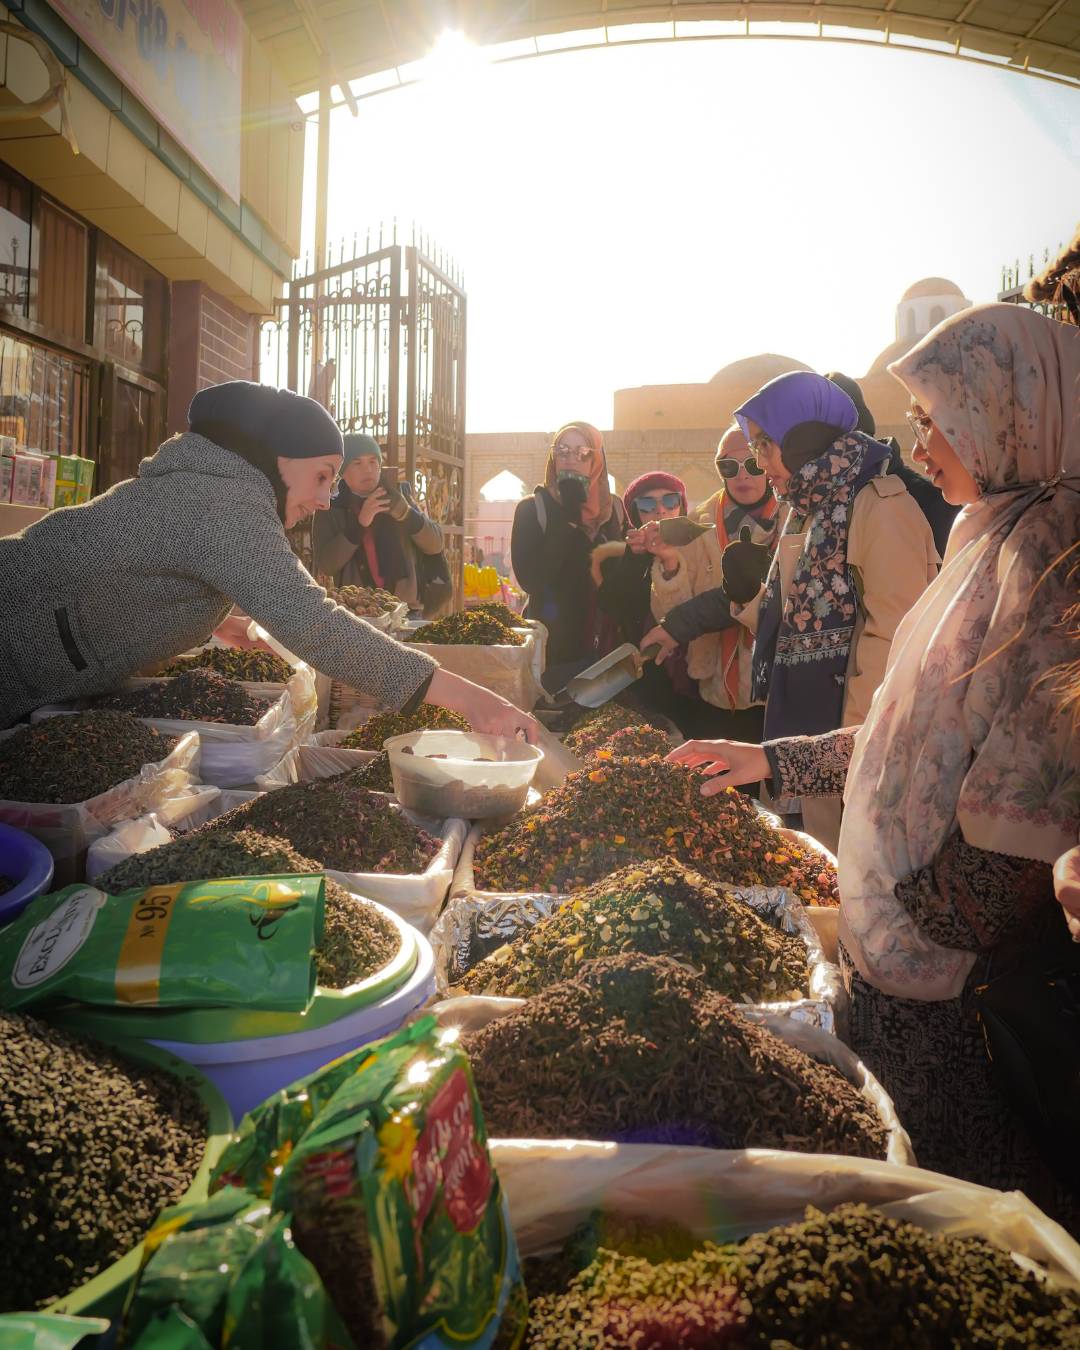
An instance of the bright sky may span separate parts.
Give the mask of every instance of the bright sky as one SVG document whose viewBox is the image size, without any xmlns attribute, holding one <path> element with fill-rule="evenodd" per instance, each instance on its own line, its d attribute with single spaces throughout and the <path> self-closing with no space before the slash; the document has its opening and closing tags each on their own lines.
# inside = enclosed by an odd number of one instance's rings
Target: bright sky
<svg viewBox="0 0 1080 1350">
<path fill-rule="evenodd" d="M 614 390 L 633 385 L 703 381 L 731 361 L 768 350 L 859 376 L 894 336 L 894 307 L 907 285 L 928 274 L 949 277 L 975 301 L 995 298 L 1003 264 L 1064 242 L 1080 218 L 1080 93 L 1047 82 L 935 56 L 813 42 L 719 41 L 643 45 L 556 55 L 499 66 L 471 65 L 463 73 L 363 101 L 356 121 L 342 108 L 333 115 L 329 233 L 332 240 L 381 220 L 416 221 L 462 266 L 469 301 L 467 429 L 477 431 L 547 430 L 576 417 L 610 428 Z M 310 140 L 306 201 L 314 200 L 314 140 Z"/>
</svg>

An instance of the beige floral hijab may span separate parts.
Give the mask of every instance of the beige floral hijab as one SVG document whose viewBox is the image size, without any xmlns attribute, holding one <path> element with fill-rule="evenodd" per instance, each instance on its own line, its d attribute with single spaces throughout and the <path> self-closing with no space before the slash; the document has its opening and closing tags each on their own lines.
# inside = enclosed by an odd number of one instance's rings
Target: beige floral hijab
<svg viewBox="0 0 1080 1350">
<path fill-rule="evenodd" d="M 895 883 L 932 862 L 945 840 L 958 826 L 967 842 L 982 849 L 1051 862 L 1076 842 L 1080 821 L 1080 754 L 1069 715 L 1054 687 L 1053 671 L 1078 656 L 1074 625 L 1064 620 L 1078 593 L 1077 553 L 1062 557 L 1080 536 L 1080 332 L 1020 306 L 992 304 L 963 311 L 940 326 L 890 368 L 933 419 L 983 492 L 955 521 L 941 573 L 903 620 L 893 640 L 888 669 L 858 736 L 848 777 L 840 845 L 841 937 L 862 975 L 886 994 L 934 1001 L 958 996 L 975 961 L 971 954 L 938 946 L 924 938 L 894 894 Z"/>
</svg>

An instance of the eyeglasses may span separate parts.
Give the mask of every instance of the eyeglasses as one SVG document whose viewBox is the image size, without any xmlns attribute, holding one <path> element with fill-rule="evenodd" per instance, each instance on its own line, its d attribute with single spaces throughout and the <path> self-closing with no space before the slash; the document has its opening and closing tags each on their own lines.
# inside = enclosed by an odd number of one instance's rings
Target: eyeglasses
<svg viewBox="0 0 1080 1350">
<path fill-rule="evenodd" d="M 669 510 L 682 506 L 682 496 L 677 492 L 671 491 L 658 495 L 643 495 L 635 498 L 634 502 L 640 512 L 652 514 L 662 507 Z"/>
<path fill-rule="evenodd" d="M 929 446 L 933 428 L 933 420 L 929 415 L 922 413 L 914 413 L 909 411 L 905 416 L 911 426 L 919 444 L 924 448 Z"/>
<path fill-rule="evenodd" d="M 569 446 L 560 442 L 554 446 L 554 452 L 570 460 L 578 462 L 586 462 L 593 452 L 589 446 Z"/>
<path fill-rule="evenodd" d="M 720 457 L 715 460 L 716 467 L 721 476 L 727 479 L 735 478 L 744 467 L 749 476 L 761 476 L 766 472 L 760 465 L 755 455 L 751 454 L 745 460 L 741 461 L 732 457 Z"/>
</svg>

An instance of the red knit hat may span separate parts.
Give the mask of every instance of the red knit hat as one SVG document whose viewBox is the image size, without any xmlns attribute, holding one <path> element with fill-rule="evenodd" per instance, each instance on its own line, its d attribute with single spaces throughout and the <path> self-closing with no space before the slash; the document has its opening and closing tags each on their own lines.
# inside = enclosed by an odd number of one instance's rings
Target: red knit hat
<svg viewBox="0 0 1080 1350">
<path fill-rule="evenodd" d="M 623 495 L 623 503 L 632 520 L 635 516 L 631 506 L 635 498 L 654 492 L 674 491 L 680 493 L 682 504 L 682 515 L 688 514 L 688 505 L 685 485 L 681 479 L 672 474 L 661 471 L 652 471 L 641 475 L 630 484 Z"/>
</svg>

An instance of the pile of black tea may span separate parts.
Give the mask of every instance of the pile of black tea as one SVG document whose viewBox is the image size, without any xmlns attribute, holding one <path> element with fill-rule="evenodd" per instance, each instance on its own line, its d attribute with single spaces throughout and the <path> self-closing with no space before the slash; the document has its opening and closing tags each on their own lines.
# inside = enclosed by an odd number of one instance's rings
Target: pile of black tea
<svg viewBox="0 0 1080 1350">
<path fill-rule="evenodd" d="M 209 647 L 197 652 L 177 658 L 163 667 L 160 673 L 164 675 L 179 675 L 193 669 L 209 670 L 233 680 L 249 682 L 288 683 L 294 672 L 292 666 L 275 653 L 261 650 L 220 647 Z"/>
<path fill-rule="evenodd" d="M 800 938 L 777 931 L 743 903 L 676 860 L 667 858 L 623 868 L 585 889 L 511 943 L 501 947 L 467 973 L 457 988 L 464 993 L 527 998 L 556 982 L 571 977 L 585 960 L 631 951 L 649 955 L 666 955 L 699 971 L 708 987 L 744 1003 L 773 1002 L 805 997 L 808 978 L 806 947 Z"/>
<path fill-rule="evenodd" d="M 494 1137 L 569 1138 L 687 1144 L 726 1149 L 759 1147 L 882 1159 L 886 1156 L 887 1132 L 875 1108 L 839 1070 L 814 1060 L 762 1026 L 742 1017 L 730 1000 L 710 989 L 700 977 L 669 958 L 626 954 L 582 963 L 576 976 L 541 991 L 516 1010 L 463 1037 L 490 1134 Z"/>
<path fill-rule="evenodd" d="M 128 779 L 137 776 L 144 765 L 159 762 L 168 755 L 176 741 L 163 736 L 126 712 L 96 710 L 75 714 L 54 716 L 19 728 L 14 734 L 0 741 L 0 799 L 41 803 L 76 803 L 85 801 Z"/>
<path fill-rule="evenodd" d="M 322 873 L 324 865 L 297 852 L 286 840 L 243 829 L 235 833 L 193 833 L 130 858 L 99 876 L 95 885 L 111 894 L 142 887 L 224 877 Z M 325 887 L 324 932 L 315 954 L 316 980 L 320 987 L 343 989 L 380 971 L 396 956 L 401 944 L 400 931 L 379 910 L 328 878 Z"/>
<path fill-rule="evenodd" d="M 238 682 L 208 669 L 194 668 L 174 677 L 138 687 L 118 690 L 97 700 L 95 706 L 124 711 L 141 718 L 192 720 L 241 726 L 254 726 L 271 705 L 272 699 L 251 694 Z"/>
<path fill-rule="evenodd" d="M 450 710 L 434 705 L 423 703 L 411 713 L 385 712 L 375 714 L 341 740 L 341 748 L 381 751 L 385 741 L 393 737 L 425 729 L 470 731 L 470 725 L 464 717 Z"/>
<path fill-rule="evenodd" d="M 189 1187 L 201 1163 L 207 1141 L 207 1117 L 202 1103 L 181 1080 L 166 1072 L 136 1065 L 111 1049 L 14 1012 L 0 1012 L 0 1313 L 38 1308 L 84 1284 L 143 1240 L 162 1208 L 176 1202 Z"/>
</svg>

